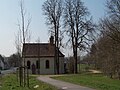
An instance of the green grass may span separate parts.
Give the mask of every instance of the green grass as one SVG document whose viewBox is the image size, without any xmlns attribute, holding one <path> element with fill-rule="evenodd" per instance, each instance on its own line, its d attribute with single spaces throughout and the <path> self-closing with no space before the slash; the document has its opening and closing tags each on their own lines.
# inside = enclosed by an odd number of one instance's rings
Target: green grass
<svg viewBox="0 0 120 90">
<path fill-rule="evenodd" d="M 114 80 L 102 75 L 98 74 L 80 74 L 76 75 L 68 75 L 56 77 L 53 78 L 60 80 L 61 80 L 72 83 L 80 85 L 85 86 L 96 89 L 97 90 L 120 90 L 120 80 Z"/>
<path fill-rule="evenodd" d="M 44 83 L 37 80 L 35 76 L 30 76 L 30 87 L 29 88 L 27 87 L 21 87 L 19 84 L 19 82 L 17 82 L 16 76 L 12 74 L 10 75 L 8 75 L 1 78 L 3 79 L 0 79 L 0 81 L 2 84 L 1 83 L 0 87 L 1 85 L 0 90 L 58 90 L 56 88 L 50 85 Z M 36 88 L 33 87 L 37 85 L 40 85 L 38 86 L 40 87 Z"/>
</svg>

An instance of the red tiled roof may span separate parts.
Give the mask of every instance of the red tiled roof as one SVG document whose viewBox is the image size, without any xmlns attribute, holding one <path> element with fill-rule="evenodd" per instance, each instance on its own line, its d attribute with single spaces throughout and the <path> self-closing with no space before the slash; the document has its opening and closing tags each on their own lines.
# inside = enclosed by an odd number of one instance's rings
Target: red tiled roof
<svg viewBox="0 0 120 90">
<path fill-rule="evenodd" d="M 55 52 L 54 48 L 55 50 L 54 44 L 46 43 L 26 43 L 24 44 L 23 45 L 23 53 L 22 51 L 23 57 L 25 54 L 25 57 L 53 57 L 54 55 L 54 50 Z M 59 50 L 59 55 L 60 57 L 64 57 L 64 56 Z"/>
</svg>

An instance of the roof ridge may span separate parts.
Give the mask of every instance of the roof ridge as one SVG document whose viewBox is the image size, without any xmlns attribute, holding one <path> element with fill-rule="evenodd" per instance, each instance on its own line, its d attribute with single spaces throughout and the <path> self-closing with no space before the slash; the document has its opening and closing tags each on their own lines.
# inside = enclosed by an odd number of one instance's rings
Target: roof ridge
<svg viewBox="0 0 120 90">
<path fill-rule="evenodd" d="M 31 45 L 36 44 L 51 44 L 49 43 L 23 43 L 27 45 L 33 44 Z"/>
</svg>

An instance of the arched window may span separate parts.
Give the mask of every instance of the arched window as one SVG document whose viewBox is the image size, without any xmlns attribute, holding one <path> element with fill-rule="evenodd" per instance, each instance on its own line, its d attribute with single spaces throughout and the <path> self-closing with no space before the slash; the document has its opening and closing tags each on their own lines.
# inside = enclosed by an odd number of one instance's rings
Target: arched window
<svg viewBox="0 0 120 90">
<path fill-rule="evenodd" d="M 50 65 L 49 64 L 49 60 L 46 60 L 46 69 L 49 69 Z"/>
<path fill-rule="evenodd" d="M 31 63 L 30 61 L 27 61 L 27 65 L 28 69 L 30 69 Z"/>
<path fill-rule="evenodd" d="M 37 59 L 36 64 L 36 68 L 39 69 L 39 61 Z"/>
</svg>

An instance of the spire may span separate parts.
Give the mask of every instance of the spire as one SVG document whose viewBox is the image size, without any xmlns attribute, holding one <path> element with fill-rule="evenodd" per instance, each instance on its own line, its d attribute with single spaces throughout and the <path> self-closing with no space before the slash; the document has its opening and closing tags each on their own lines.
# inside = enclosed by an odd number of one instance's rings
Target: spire
<svg viewBox="0 0 120 90">
<path fill-rule="evenodd" d="M 54 44 L 54 36 L 51 36 L 50 39 L 50 43 L 51 45 Z"/>
</svg>

